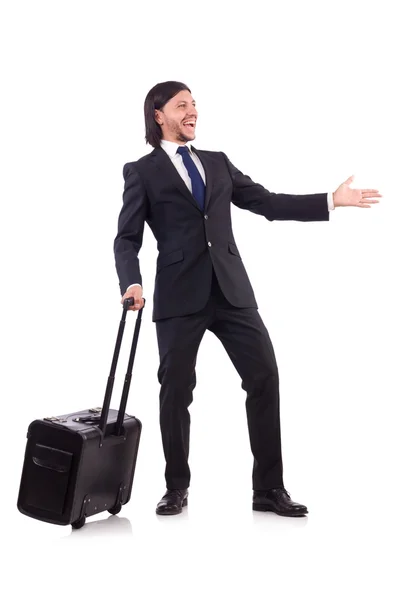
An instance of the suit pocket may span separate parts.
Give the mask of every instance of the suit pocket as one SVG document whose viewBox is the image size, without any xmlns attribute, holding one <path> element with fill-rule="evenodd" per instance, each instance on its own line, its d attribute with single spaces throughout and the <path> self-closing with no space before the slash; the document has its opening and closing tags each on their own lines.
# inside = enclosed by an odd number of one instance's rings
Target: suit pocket
<svg viewBox="0 0 397 600">
<path fill-rule="evenodd" d="M 230 176 L 229 178 L 215 178 L 214 182 L 214 186 L 217 185 L 218 185 L 221 187 L 225 187 L 230 184 L 231 180 Z"/>
<path fill-rule="evenodd" d="M 240 257 L 240 255 L 237 246 L 233 243 L 229 242 L 229 252 L 239 257 Z"/>
<path fill-rule="evenodd" d="M 184 254 L 182 249 L 178 249 L 169 253 L 165 255 L 160 255 L 157 260 L 157 272 L 165 267 L 179 262 L 184 259 Z"/>
</svg>

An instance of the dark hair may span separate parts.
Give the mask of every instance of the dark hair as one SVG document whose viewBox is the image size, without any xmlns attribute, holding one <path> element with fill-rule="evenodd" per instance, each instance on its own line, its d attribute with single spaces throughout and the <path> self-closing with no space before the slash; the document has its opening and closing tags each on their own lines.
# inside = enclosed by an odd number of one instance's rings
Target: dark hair
<svg viewBox="0 0 397 600">
<path fill-rule="evenodd" d="M 146 131 L 145 136 L 146 142 L 156 148 L 160 147 L 160 142 L 162 138 L 162 131 L 160 126 L 155 120 L 155 109 L 162 109 L 165 104 L 178 93 L 184 90 L 191 91 L 185 84 L 177 81 L 168 81 L 159 83 L 152 88 L 147 95 L 144 104 L 145 130 Z"/>
</svg>

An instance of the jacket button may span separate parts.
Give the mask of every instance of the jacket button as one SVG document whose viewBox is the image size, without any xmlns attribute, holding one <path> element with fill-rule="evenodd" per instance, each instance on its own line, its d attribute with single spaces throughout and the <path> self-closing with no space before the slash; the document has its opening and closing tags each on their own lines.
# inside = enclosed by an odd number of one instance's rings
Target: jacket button
<svg viewBox="0 0 397 600">
<path fill-rule="evenodd" d="M 208 242 L 208 246 L 211 247 L 212 246 L 211 242 Z"/>
<path fill-rule="evenodd" d="M 204 215 L 204 217 L 207 221 L 208 218 L 208 215 Z"/>
</svg>

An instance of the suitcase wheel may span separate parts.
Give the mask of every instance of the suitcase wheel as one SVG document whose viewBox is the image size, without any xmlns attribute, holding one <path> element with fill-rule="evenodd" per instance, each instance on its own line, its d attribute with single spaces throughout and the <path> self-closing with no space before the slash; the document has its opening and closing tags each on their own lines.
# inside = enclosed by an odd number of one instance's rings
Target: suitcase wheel
<svg viewBox="0 0 397 600">
<path fill-rule="evenodd" d="M 123 504 L 119 503 L 112 508 L 108 510 L 109 513 L 113 515 L 115 515 L 119 513 L 121 511 L 122 505 Z"/>
<path fill-rule="evenodd" d="M 86 521 L 86 518 L 84 517 L 81 518 L 71 524 L 73 530 L 74 529 L 79 529 L 83 527 Z"/>
</svg>

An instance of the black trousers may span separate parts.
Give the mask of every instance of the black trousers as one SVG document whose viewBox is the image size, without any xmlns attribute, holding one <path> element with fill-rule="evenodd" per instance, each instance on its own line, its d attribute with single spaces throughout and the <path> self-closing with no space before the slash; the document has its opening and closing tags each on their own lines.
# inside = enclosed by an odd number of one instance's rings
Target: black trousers
<svg viewBox="0 0 397 600">
<path fill-rule="evenodd" d="M 190 415 L 188 408 L 192 402 L 196 379 L 195 365 L 200 343 L 206 330 L 212 331 L 222 343 L 242 380 L 242 387 L 246 392 L 246 410 L 251 450 L 254 458 L 252 477 L 253 490 L 263 490 L 283 486 L 283 473 L 280 430 L 279 385 L 278 370 L 272 342 L 256 308 L 234 308 L 223 295 L 214 272 L 210 300 L 203 310 L 195 314 L 155 321 L 160 359 L 158 378 L 160 385 L 160 425 L 164 454 L 166 462 L 165 473 L 167 489 L 187 489 L 190 483 L 189 452 Z"/>
</svg>

